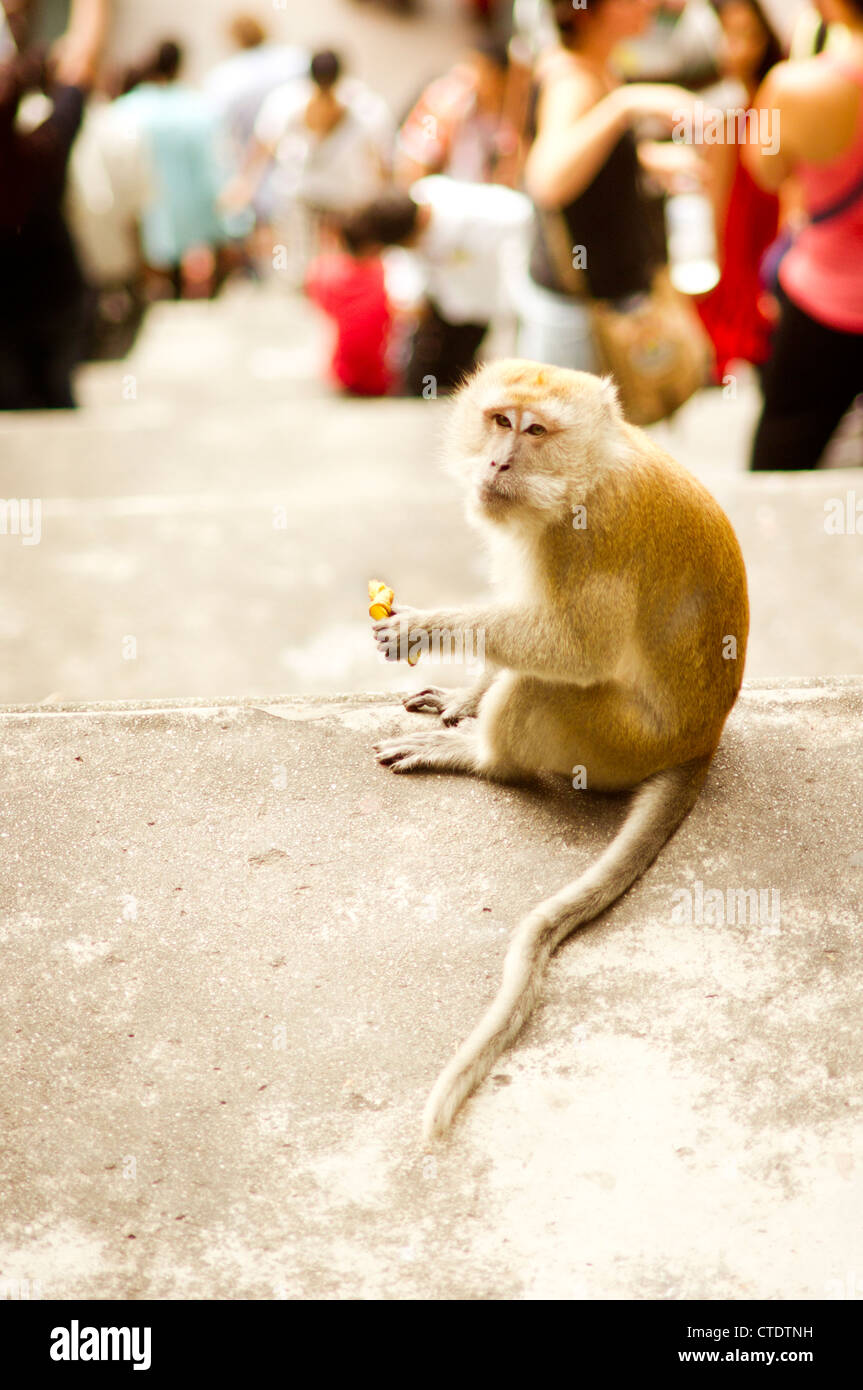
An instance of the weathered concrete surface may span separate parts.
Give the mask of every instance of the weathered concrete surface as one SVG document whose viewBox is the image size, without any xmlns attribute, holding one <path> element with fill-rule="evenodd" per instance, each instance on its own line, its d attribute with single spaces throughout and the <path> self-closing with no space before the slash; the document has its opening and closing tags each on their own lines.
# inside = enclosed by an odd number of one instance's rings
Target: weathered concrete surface
<svg viewBox="0 0 863 1390">
<path fill-rule="evenodd" d="M 577 872 L 611 836 L 624 803 L 564 790 L 548 795 L 441 777 L 394 777 L 375 765 L 369 747 L 379 733 L 423 720 L 378 697 L 271 704 L 3 712 L 2 938 L 3 1134 L 0 1181 L 0 1280 L 38 1280 L 45 1297 L 413 1298 L 821 1298 L 863 1267 L 860 924 L 863 913 L 863 815 L 859 799 L 863 680 L 748 688 L 733 716 L 701 803 L 640 885 L 553 961 L 541 1010 L 462 1116 L 450 1142 L 424 1156 L 417 1135 L 422 1102 L 437 1072 L 494 992 L 506 940 L 519 914 Z M 676 924 L 672 907 L 698 880 L 707 888 L 779 891 L 780 922 L 742 925 Z"/>
</svg>

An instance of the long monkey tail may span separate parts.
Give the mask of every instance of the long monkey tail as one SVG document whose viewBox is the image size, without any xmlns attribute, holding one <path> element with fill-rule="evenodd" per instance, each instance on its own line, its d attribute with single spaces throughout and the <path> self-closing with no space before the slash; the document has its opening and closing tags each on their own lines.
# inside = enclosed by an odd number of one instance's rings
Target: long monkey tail
<svg viewBox="0 0 863 1390">
<path fill-rule="evenodd" d="M 445 1133 L 461 1105 L 487 1075 L 496 1060 L 516 1037 L 536 1005 L 545 968 L 553 952 L 575 928 L 593 919 L 615 901 L 646 870 L 692 808 L 705 779 L 710 760 L 709 756 L 654 774 L 637 788 L 628 813 L 616 837 L 601 855 L 581 876 L 531 911 L 517 926 L 505 958 L 501 987 L 490 1008 L 438 1078 L 423 1113 L 423 1137 L 428 1142 Z"/>
</svg>

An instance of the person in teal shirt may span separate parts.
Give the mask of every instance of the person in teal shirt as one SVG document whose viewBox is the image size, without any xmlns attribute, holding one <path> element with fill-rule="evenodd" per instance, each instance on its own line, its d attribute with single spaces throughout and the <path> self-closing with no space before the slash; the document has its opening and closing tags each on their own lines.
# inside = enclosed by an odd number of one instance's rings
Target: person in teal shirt
<svg viewBox="0 0 863 1390">
<path fill-rule="evenodd" d="M 177 44 L 169 40 L 160 45 L 153 61 L 145 66 L 141 75 L 133 72 L 128 81 L 134 84 L 117 103 L 137 125 L 148 144 L 154 172 L 154 196 L 143 212 L 141 231 L 143 257 L 148 265 L 172 276 L 178 296 L 181 290 L 183 260 L 190 251 L 205 247 L 215 252 L 230 236 L 217 202 L 224 178 L 217 151 L 218 110 L 201 92 L 177 82 L 183 54 Z"/>
</svg>

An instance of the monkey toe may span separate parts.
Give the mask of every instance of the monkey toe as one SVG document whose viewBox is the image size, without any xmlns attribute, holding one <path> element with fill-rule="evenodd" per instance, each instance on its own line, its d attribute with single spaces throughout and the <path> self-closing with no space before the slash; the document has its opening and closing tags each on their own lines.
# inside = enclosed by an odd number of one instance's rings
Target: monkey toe
<svg viewBox="0 0 863 1390">
<path fill-rule="evenodd" d="M 397 758 L 388 764 L 390 771 L 396 774 L 401 774 L 413 771 L 427 768 L 428 764 L 424 757 L 420 754 L 406 754 Z"/>
<path fill-rule="evenodd" d="M 407 743 L 401 739 L 391 739 L 375 745 L 374 749 L 378 762 L 386 767 L 416 751 L 413 743 Z"/>
<path fill-rule="evenodd" d="M 427 688 L 409 696 L 404 697 L 402 701 L 404 708 L 410 712 L 415 712 L 439 714 L 443 711 L 446 705 L 446 693 L 437 688 Z"/>
</svg>

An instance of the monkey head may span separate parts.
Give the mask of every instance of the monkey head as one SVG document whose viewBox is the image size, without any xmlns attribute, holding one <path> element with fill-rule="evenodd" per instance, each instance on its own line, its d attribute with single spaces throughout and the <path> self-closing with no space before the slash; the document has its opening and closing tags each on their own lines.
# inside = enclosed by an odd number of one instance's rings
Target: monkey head
<svg viewBox="0 0 863 1390">
<path fill-rule="evenodd" d="M 482 366 L 459 390 L 452 404 L 446 437 L 447 468 L 465 486 L 469 519 L 476 522 L 503 525 L 547 524 L 567 514 L 574 500 L 579 502 L 619 450 L 622 418 L 612 382 L 586 373 L 509 358 Z"/>
</svg>

